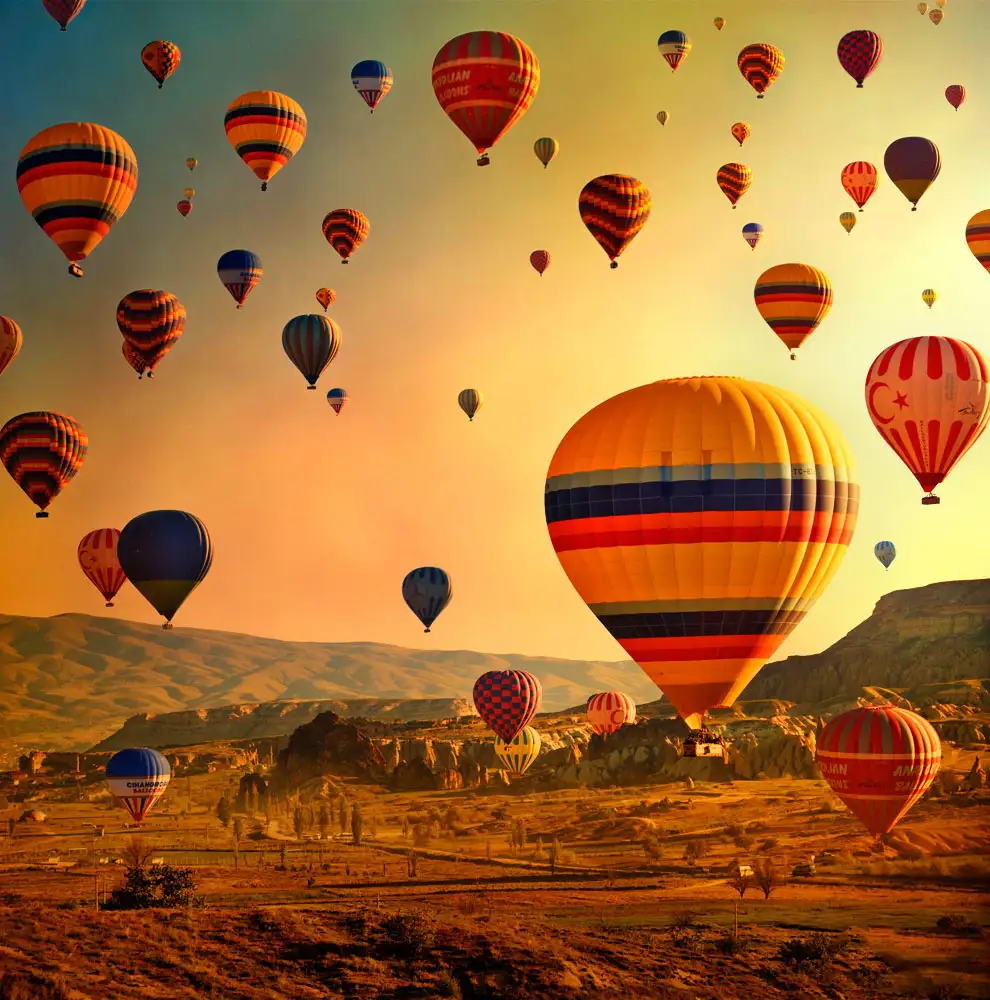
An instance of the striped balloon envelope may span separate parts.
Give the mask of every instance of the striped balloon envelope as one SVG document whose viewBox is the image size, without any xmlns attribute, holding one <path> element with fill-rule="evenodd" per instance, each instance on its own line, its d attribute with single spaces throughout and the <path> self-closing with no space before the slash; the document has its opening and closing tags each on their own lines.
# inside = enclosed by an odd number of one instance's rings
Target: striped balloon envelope
<svg viewBox="0 0 990 1000">
<path fill-rule="evenodd" d="M 971 253 L 989 274 L 990 272 L 990 208 L 979 212 L 972 217 L 967 224 L 965 233 L 967 244 Z"/>
<path fill-rule="evenodd" d="M 20 326 L 12 319 L 5 316 L 0 316 L 0 375 L 4 372 L 19 353 L 23 344 L 23 336 Z"/>
<path fill-rule="evenodd" d="M 307 129 L 307 119 L 302 107 L 289 96 L 273 91 L 259 90 L 243 94 L 232 102 L 225 115 L 224 122 L 227 139 L 234 150 L 262 183 L 261 190 L 266 191 L 269 182 L 300 150 L 305 140 Z"/>
<path fill-rule="evenodd" d="M 323 372 L 335 358 L 342 342 L 342 332 L 338 324 L 324 315 L 316 314 L 306 314 L 295 317 L 286 324 L 282 333 L 282 346 L 287 356 L 308 383 L 307 389 L 315 391 L 316 383 Z"/>
<path fill-rule="evenodd" d="M 106 778 L 108 787 L 112 795 L 131 815 L 139 825 L 143 822 L 151 808 L 166 791 L 171 777 L 171 769 L 166 758 L 156 750 L 148 748 L 129 748 L 115 753 L 106 764 Z"/>
<path fill-rule="evenodd" d="M 927 288 L 922 291 L 921 297 L 924 303 L 931 309 L 937 299 L 937 293 L 935 289 Z"/>
<path fill-rule="evenodd" d="M 326 240 L 342 259 L 342 263 L 347 263 L 348 259 L 367 237 L 370 231 L 370 222 L 364 214 L 355 209 L 338 209 L 330 212 L 323 218 L 322 231 Z"/>
<path fill-rule="evenodd" d="M 731 135 L 738 141 L 740 148 L 751 135 L 751 127 L 748 123 L 742 122 L 736 122 L 730 128 Z"/>
<path fill-rule="evenodd" d="M 141 55 L 142 63 L 158 84 L 158 88 L 162 89 L 164 81 L 174 73 L 181 60 L 181 53 L 178 46 L 168 40 L 157 40 L 148 43 L 142 50 Z"/>
<path fill-rule="evenodd" d="M 263 269 L 261 259 L 251 251 L 240 249 L 229 251 L 223 254 L 218 261 L 217 268 L 219 278 L 240 309 L 249 294 L 258 283 L 263 275 Z"/>
<path fill-rule="evenodd" d="M 762 224 L 758 223 L 748 223 L 742 227 L 742 236 L 752 249 L 755 249 L 764 234 L 765 230 Z"/>
<path fill-rule="evenodd" d="M 327 392 L 326 399 L 336 415 L 339 415 L 343 406 L 348 402 L 349 397 L 346 391 L 342 388 L 333 388 Z"/>
<path fill-rule="evenodd" d="M 729 376 L 662 380 L 624 392 L 594 407 L 567 432 L 550 462 L 545 489 L 545 513 L 552 545 L 571 584 L 608 631 L 662 691 L 692 729 L 699 729 L 703 712 L 732 704 L 788 634 L 802 621 L 838 569 L 853 534 L 860 502 L 853 457 L 845 439 L 830 419 L 793 392 Z"/>
<path fill-rule="evenodd" d="M 423 625 L 425 633 L 430 633 L 432 625 L 451 600 L 453 595 L 452 583 L 448 574 L 438 567 L 419 567 L 409 572 L 403 580 L 401 590 L 403 599 Z"/>
<path fill-rule="evenodd" d="M 483 397 L 480 391 L 476 389 L 463 389 L 458 395 L 458 405 L 467 416 L 470 422 L 476 414 L 483 404 Z"/>
<path fill-rule="evenodd" d="M 941 163 L 940 151 L 936 144 L 929 139 L 914 136 L 900 138 L 891 143 L 885 151 L 884 160 L 885 171 L 890 179 L 912 205 L 912 211 L 916 211 L 918 202 L 940 173 Z"/>
<path fill-rule="evenodd" d="M 17 167 L 17 185 L 22 201 L 36 222 L 70 262 L 69 274 L 82 277 L 82 270 L 77 263 L 89 255 L 126 211 L 137 188 L 138 168 L 136 157 L 128 143 L 114 131 L 96 124 L 77 122 L 52 126 L 36 134 L 22 150 Z"/>
<path fill-rule="evenodd" d="M 496 736 L 494 748 L 497 757 L 507 770 L 514 774 L 523 775 L 535 761 L 538 757 L 541 749 L 542 741 L 539 733 L 534 727 L 526 726 L 510 741 L 505 741 L 500 736 Z"/>
<path fill-rule="evenodd" d="M 866 377 L 866 405 L 872 421 L 883 439 L 911 471 L 926 494 L 921 501 L 924 505 L 940 503 L 933 491 L 979 438 L 990 420 L 990 398 L 987 361 L 975 347 L 963 341 L 945 337 L 916 337 L 903 340 L 884 350 L 874 361 Z"/>
<path fill-rule="evenodd" d="M 597 693 L 590 697 L 587 704 L 587 716 L 595 733 L 607 737 L 626 724 L 633 725 L 636 720 L 636 707 L 634 701 L 626 694 L 616 691 Z"/>
<path fill-rule="evenodd" d="M 127 580 L 117 556 L 117 544 L 120 534 L 119 529 L 105 528 L 89 532 L 79 543 L 77 551 L 78 560 L 83 573 L 102 595 L 108 608 L 113 607 L 113 599 Z"/>
<path fill-rule="evenodd" d="M 496 31 L 482 30 L 458 35 L 447 42 L 436 55 L 432 69 L 432 84 L 436 98 L 442 110 L 471 143 L 479 154 L 478 167 L 490 163 L 486 153 L 527 111 L 536 95 L 540 81 L 540 66 L 537 58 L 530 48 L 517 37 Z"/>
<path fill-rule="evenodd" d="M 659 36 L 657 44 L 659 52 L 674 73 L 682 62 L 691 51 L 692 44 L 688 35 L 681 30 L 668 30 Z"/>
<path fill-rule="evenodd" d="M 817 328 L 830 310 L 833 299 L 832 286 L 826 274 L 815 267 L 797 262 L 773 266 L 760 275 L 754 287 L 754 299 L 757 308 L 766 323 L 790 351 L 791 360 L 796 358 L 795 352 Z"/>
<path fill-rule="evenodd" d="M 559 151 L 559 143 L 554 139 L 550 137 L 541 137 L 534 142 L 534 153 L 546 169 Z"/>
<path fill-rule="evenodd" d="M 336 294 L 334 290 L 327 287 L 321 287 L 315 294 L 316 299 L 326 312 L 330 305 L 332 305 L 336 299 Z"/>
<path fill-rule="evenodd" d="M 878 561 L 884 566 L 885 570 L 888 569 L 896 557 L 896 549 L 893 543 L 885 540 L 877 542 L 874 547 L 874 554 Z"/>
<path fill-rule="evenodd" d="M 117 541 L 117 556 L 127 578 L 138 591 L 166 621 L 161 627 L 166 630 L 172 629 L 171 621 L 188 597 L 206 577 L 212 565 L 213 551 L 212 542 L 206 526 L 198 517 L 180 510 L 155 510 L 138 515 L 124 526 Z"/>
<path fill-rule="evenodd" d="M 485 673 L 476 680 L 473 690 L 473 700 L 481 718 L 492 731 L 506 743 L 511 743 L 515 738 L 532 720 L 539 708 L 542 697 L 540 681 L 531 673 L 519 670 L 493 670 Z"/>
<path fill-rule="evenodd" d="M 744 195 L 751 185 L 753 175 L 751 169 L 745 165 L 733 162 L 722 165 L 717 172 L 717 184 L 730 203 L 734 210 L 740 198 Z"/>
<path fill-rule="evenodd" d="M 143 360 L 146 368 L 153 370 L 178 341 L 183 333 L 187 317 L 185 308 L 175 295 L 167 291 L 156 289 L 143 289 L 130 292 L 118 304 L 116 318 L 118 327 L 125 340 Z"/>
<path fill-rule="evenodd" d="M 758 99 L 763 99 L 766 91 L 780 76 L 784 68 L 785 60 L 783 53 L 770 43 L 753 43 L 743 48 L 738 54 L 737 65 L 743 77 L 756 92 Z"/>
<path fill-rule="evenodd" d="M 0 430 L 0 461 L 19 487 L 39 509 L 35 516 L 39 518 L 48 518 L 47 508 L 80 469 L 88 451 L 88 438 L 82 427 L 70 417 L 53 412 L 38 411 L 23 413 L 10 419 Z"/>
<path fill-rule="evenodd" d="M 938 735 L 929 722 L 916 713 L 892 706 L 855 708 L 829 721 L 817 740 L 816 759 L 823 779 L 874 837 L 878 837 L 889 832 L 930 787 L 941 765 L 941 745 Z"/>
<path fill-rule="evenodd" d="M 850 233 L 857 224 L 857 219 L 855 214 L 851 212 L 844 212 L 840 214 L 839 219 L 840 224 L 847 233 Z"/>
<path fill-rule="evenodd" d="M 368 106 L 372 114 L 380 101 L 391 89 L 393 85 L 393 78 L 390 70 L 384 63 L 378 60 L 362 60 L 353 67 L 351 73 L 352 85 Z"/>
<path fill-rule="evenodd" d="M 610 267 L 614 269 L 618 267 L 617 259 L 645 225 L 649 217 L 651 206 L 650 192 L 641 182 L 631 176 L 616 174 L 598 176 L 586 184 L 580 193 L 578 205 L 581 220 L 605 252 L 611 262 Z"/>
<path fill-rule="evenodd" d="M 42 0 L 43 5 L 49 14 L 60 26 L 61 31 L 66 31 L 68 24 L 81 12 L 87 0 Z"/>
<path fill-rule="evenodd" d="M 879 182 L 879 174 L 877 168 L 872 164 L 866 161 L 853 161 L 843 168 L 840 177 L 843 188 L 855 202 L 861 212 L 866 203 L 876 190 Z"/>
<path fill-rule="evenodd" d="M 134 349 L 125 339 L 122 343 L 122 353 L 124 358 L 127 362 L 138 375 L 139 380 L 142 378 L 147 366 L 141 354 Z M 148 378 L 152 377 L 152 373 L 148 372 Z"/>
<path fill-rule="evenodd" d="M 865 80 L 875 69 L 883 56 L 883 44 L 881 38 L 875 32 L 868 30 L 854 30 L 845 34 L 838 43 L 837 54 L 840 65 L 855 81 L 858 88 L 862 88 Z"/>
</svg>

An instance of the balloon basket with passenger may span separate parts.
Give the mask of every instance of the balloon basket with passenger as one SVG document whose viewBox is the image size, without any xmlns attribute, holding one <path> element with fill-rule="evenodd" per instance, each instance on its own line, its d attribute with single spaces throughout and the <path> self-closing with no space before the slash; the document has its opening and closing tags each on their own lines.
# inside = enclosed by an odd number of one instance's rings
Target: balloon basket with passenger
<svg viewBox="0 0 990 1000">
<path fill-rule="evenodd" d="M 683 741 L 681 749 L 681 758 L 705 758 L 725 760 L 725 743 L 723 737 L 702 726 L 699 730 L 692 730 L 690 735 Z"/>
</svg>

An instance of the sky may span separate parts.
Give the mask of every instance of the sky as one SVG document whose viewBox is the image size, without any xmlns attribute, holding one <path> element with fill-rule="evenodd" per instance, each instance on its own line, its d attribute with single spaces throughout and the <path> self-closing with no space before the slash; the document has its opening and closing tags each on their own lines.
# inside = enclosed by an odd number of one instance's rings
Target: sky
<svg viewBox="0 0 990 1000">
<path fill-rule="evenodd" d="M 8 476 L 0 480 L 0 612 L 41 617 L 70 611 L 158 623 L 161 619 L 128 584 L 110 611 L 77 565 L 78 539 L 152 509 L 183 508 L 206 522 L 216 547 L 212 570 L 175 618 L 176 624 L 308 641 L 370 640 L 401 645 L 614 660 L 625 656 L 573 590 L 551 549 L 542 508 L 546 470 L 559 440 L 584 412 L 619 392 L 656 379 L 705 374 L 737 375 L 793 390 L 830 414 L 850 442 L 858 462 L 863 501 L 854 541 L 830 588 L 777 654 L 816 653 L 855 626 L 887 591 L 987 575 L 990 440 L 981 440 L 940 487 L 941 506 L 921 506 L 919 485 L 873 429 L 862 398 L 865 373 L 880 350 L 909 335 L 950 334 L 990 352 L 990 278 L 966 248 L 965 222 L 990 204 L 987 186 L 990 4 L 950 0 L 938 28 L 908 0 L 735 0 L 667 2 L 489 2 L 269 0 L 255 2 L 92 0 L 62 34 L 37 0 L 0 2 L 0 85 L 8 95 L 0 141 L 7 182 L 0 184 L 0 310 L 23 327 L 24 349 L 0 379 L 0 422 L 29 409 L 71 414 L 89 433 L 89 457 L 43 521 Z M 22 206 L 13 176 L 21 147 L 43 127 L 82 119 L 115 129 L 134 147 L 141 176 L 129 211 L 71 279 L 63 257 Z M 442 112 L 431 89 L 432 58 L 451 36 L 485 27 L 520 36 L 538 56 L 542 78 L 534 103 L 478 170 L 474 148 Z M 225 139 L 223 113 L 236 96 L 270 88 L 297 99 L 309 116 L 306 143 L 265 192 Z M 793 362 L 754 308 L 752 284 L 765 268 L 792 260 L 816 265 L 832 278 L 832 312 Z M 855 207 L 838 181 L 844 163 L 863 158 L 881 166 L 886 145 L 907 134 L 936 141 L 944 167 L 915 213 L 886 177 L 849 235 L 837 216 Z M 152 286 L 174 292 L 189 312 L 184 335 L 150 381 L 139 381 L 121 357 L 115 305 L 128 291 Z M 652 191 L 652 215 L 614 270 L 578 217 L 579 190 L 601 173 L 631 173 Z M 281 328 L 293 315 L 320 311 L 313 296 L 320 285 L 334 287 L 343 347 L 313 393 L 282 352 Z M 428 637 L 399 595 L 403 575 L 418 565 L 440 565 L 451 574 L 455 596 Z M 881 65 L 859 90 L 835 58 L 838 38 L 858 27 L 878 31 L 886 49 Z M 773 42 L 787 57 L 783 74 L 760 102 L 735 67 L 737 51 L 752 41 Z M 266 272 L 240 312 L 215 275 L 220 254 L 244 246 L 260 255 Z M 366 213 L 372 232 L 345 269 L 320 233 L 323 215 L 344 206 Z M 350 66 L 367 57 L 386 61 L 396 83 L 372 116 L 350 82 Z M 161 91 L 140 62 L 142 45 L 160 37 L 178 44 L 183 61 Z M 714 182 L 719 165 L 733 160 L 752 167 L 754 183 L 734 212 Z M 657 51 L 656 38 L 671 27 L 687 31 L 694 47 L 674 75 Z M 472 424 L 456 405 L 459 390 L 480 388 L 485 403 Z M 560 156 L 544 171 L 532 149 L 542 135 L 558 138 Z M 871 551 L 877 539 L 893 539 L 899 556 L 886 574 Z M 330 387 L 344 386 L 351 400 L 336 418 L 323 397 Z M 553 262 L 541 280 L 527 262 L 532 249 L 549 249 Z M 766 226 L 764 241 L 751 251 L 739 231 L 750 220 Z M 968 100 L 956 113 L 942 94 L 954 82 L 967 86 Z M 196 188 L 194 211 L 184 220 L 174 207 L 186 185 Z M 728 129 L 738 119 L 750 122 L 753 135 L 741 150 Z M 919 295 L 931 285 L 940 297 L 930 312 Z"/>
</svg>

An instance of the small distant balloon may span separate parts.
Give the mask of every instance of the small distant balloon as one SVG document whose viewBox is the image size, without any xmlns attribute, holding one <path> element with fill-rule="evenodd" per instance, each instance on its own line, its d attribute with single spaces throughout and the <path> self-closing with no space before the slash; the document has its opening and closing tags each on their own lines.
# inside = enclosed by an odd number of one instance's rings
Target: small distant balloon
<svg viewBox="0 0 990 1000">
<path fill-rule="evenodd" d="M 23 343 L 23 336 L 20 326 L 12 319 L 5 316 L 0 316 L 0 375 L 4 372 L 21 350 Z"/>
<path fill-rule="evenodd" d="M 841 182 L 844 189 L 854 201 L 861 212 L 879 184 L 879 174 L 877 168 L 871 163 L 864 161 L 853 161 L 843 168 L 840 177 Z"/>
<path fill-rule="evenodd" d="M 930 10 L 929 17 L 934 26 L 940 24 L 943 18 L 943 13 L 941 9 L 938 8 Z"/>
<path fill-rule="evenodd" d="M 896 557 L 896 550 L 894 544 L 889 541 L 878 541 L 874 547 L 874 554 L 878 561 L 884 566 L 885 570 L 888 569 Z"/>
<path fill-rule="evenodd" d="M 937 294 L 935 290 L 931 288 L 927 288 L 923 290 L 921 297 L 924 303 L 931 309 L 937 298 Z"/>
<path fill-rule="evenodd" d="M 755 304 L 765 322 L 790 351 L 791 360 L 796 358 L 795 352 L 819 326 L 829 312 L 833 302 L 833 291 L 829 278 L 819 268 L 799 263 L 787 263 L 771 267 L 758 277 L 754 289 Z"/>
<path fill-rule="evenodd" d="M 330 305 L 332 305 L 336 298 L 336 294 L 334 290 L 326 287 L 321 287 L 315 294 L 316 299 L 326 312 Z"/>
<path fill-rule="evenodd" d="M 479 390 L 475 389 L 463 389 L 458 396 L 458 404 L 463 411 L 468 417 L 469 421 L 473 421 L 473 418 L 481 407 L 483 403 L 483 397 Z"/>
<path fill-rule="evenodd" d="M 669 119 L 669 115 L 667 111 L 662 110 L 657 113 L 656 118 L 659 123 L 664 127 Z"/>
<path fill-rule="evenodd" d="M 60 26 L 60 31 L 66 31 L 67 26 L 82 10 L 87 0 L 43 0 L 43 5 L 48 13 Z"/>
<path fill-rule="evenodd" d="M 351 75 L 352 85 L 368 106 L 372 114 L 380 101 L 389 92 L 393 85 L 393 78 L 390 70 L 383 62 L 376 60 L 364 60 L 359 62 L 352 68 Z"/>
<path fill-rule="evenodd" d="M 945 91 L 945 97 L 949 104 L 957 111 L 962 104 L 966 100 L 967 92 L 965 87 L 957 84 L 948 86 Z"/>
<path fill-rule="evenodd" d="M 331 211 L 323 218 L 322 231 L 326 240 L 342 259 L 342 263 L 347 264 L 350 256 L 362 245 L 370 231 L 370 223 L 366 216 L 358 210 L 346 208 Z"/>
<path fill-rule="evenodd" d="M 551 261 L 551 256 L 547 250 L 536 250 L 530 254 L 530 261 L 531 265 L 541 277 L 549 266 Z"/>
<path fill-rule="evenodd" d="M 857 222 L 856 214 L 852 212 L 844 212 L 840 214 L 839 219 L 840 223 L 847 233 L 851 233 Z"/>
<path fill-rule="evenodd" d="M 93 584 L 103 597 L 107 608 L 112 608 L 114 598 L 126 581 L 126 577 L 117 558 L 117 542 L 121 532 L 116 528 L 103 528 L 90 532 L 82 538 L 77 549 L 77 555 L 80 566 L 85 576 Z"/>
<path fill-rule="evenodd" d="M 972 217 L 966 225 L 965 236 L 969 250 L 986 271 L 990 274 L 990 208 L 979 212 Z"/>
<path fill-rule="evenodd" d="M 247 92 L 235 99 L 226 110 L 224 125 L 228 141 L 237 154 L 261 182 L 261 190 L 266 191 L 270 181 L 300 150 L 306 138 L 307 118 L 303 108 L 289 96 L 277 92 L 264 90 Z"/>
<path fill-rule="evenodd" d="M 717 31 L 721 31 L 726 22 L 724 17 L 717 17 L 712 21 Z"/>
<path fill-rule="evenodd" d="M 744 122 L 736 122 L 731 126 L 730 131 L 741 147 L 746 140 L 751 136 L 751 128 L 749 124 Z"/>
<path fill-rule="evenodd" d="M 420 567 L 409 572 L 402 582 L 401 590 L 403 599 L 423 625 L 425 633 L 430 633 L 432 625 L 451 600 L 453 595 L 452 583 L 447 573 L 438 567 Z"/>
<path fill-rule="evenodd" d="M 181 53 L 178 47 L 174 43 L 164 40 L 156 40 L 145 45 L 141 53 L 141 58 L 145 67 L 158 83 L 158 89 L 162 88 L 165 80 L 175 72 L 181 60 Z"/>
<path fill-rule="evenodd" d="M 760 241 L 764 233 L 764 226 L 759 223 L 752 222 L 742 226 L 742 234 L 747 243 L 754 249 Z"/>
<path fill-rule="evenodd" d="M 717 183 L 722 192 L 729 201 L 733 209 L 737 208 L 737 203 L 748 190 L 751 185 L 753 176 L 750 168 L 743 164 L 733 162 L 721 165 L 717 173 Z"/>
<path fill-rule="evenodd" d="M 283 327 L 282 342 L 284 352 L 308 383 L 307 389 L 315 391 L 316 383 L 323 372 L 335 358 L 342 342 L 342 331 L 334 321 L 321 314 L 307 314 L 294 317 Z"/>
<path fill-rule="evenodd" d="M 193 207 L 192 203 L 186 199 L 184 199 L 177 202 L 176 207 L 177 211 L 184 217 L 188 216 Z"/>
<path fill-rule="evenodd" d="M 183 190 L 183 194 L 186 199 L 192 199 L 195 195 L 195 189 L 191 188 L 186 188 Z"/>
<path fill-rule="evenodd" d="M 928 4 L 923 2 L 917 5 L 917 9 L 922 16 L 926 14 L 928 10 Z"/>
<path fill-rule="evenodd" d="M 328 391 L 326 398 L 328 402 L 335 414 L 339 415 L 343 407 L 349 399 L 347 392 L 341 388 L 333 388 Z"/>
<path fill-rule="evenodd" d="M 865 80 L 876 68 L 883 56 L 883 42 L 875 32 L 867 30 L 855 30 L 847 33 L 839 41 L 837 51 L 838 59 L 842 67 L 856 82 L 858 88 L 862 88 Z"/>
<path fill-rule="evenodd" d="M 190 171 L 194 170 L 198 164 L 198 159 L 190 157 L 185 160 L 185 164 Z"/>
<path fill-rule="evenodd" d="M 758 99 L 763 99 L 767 90 L 780 76 L 784 67 L 785 59 L 781 51 L 769 43 L 752 43 L 741 50 L 737 58 L 738 67 L 743 77 L 756 92 Z"/>
<path fill-rule="evenodd" d="M 218 276 L 240 309 L 250 292 L 259 282 L 263 274 L 262 262 L 256 254 L 247 250 L 239 249 L 229 251 L 223 254 L 217 264 Z"/>
<path fill-rule="evenodd" d="M 897 139 L 887 147 L 884 157 L 884 167 L 890 179 L 912 205 L 912 211 L 916 211 L 918 202 L 940 173 L 941 165 L 940 151 L 935 143 L 928 139 L 916 136 Z"/>
<path fill-rule="evenodd" d="M 534 153 L 546 169 L 550 162 L 555 158 L 559 151 L 559 143 L 555 139 L 548 137 L 543 137 L 536 140 L 534 144 Z"/>
<path fill-rule="evenodd" d="M 663 33 L 658 39 L 657 45 L 660 53 L 671 68 L 674 73 L 691 50 L 692 44 L 686 33 L 678 30 L 670 30 Z"/>
</svg>

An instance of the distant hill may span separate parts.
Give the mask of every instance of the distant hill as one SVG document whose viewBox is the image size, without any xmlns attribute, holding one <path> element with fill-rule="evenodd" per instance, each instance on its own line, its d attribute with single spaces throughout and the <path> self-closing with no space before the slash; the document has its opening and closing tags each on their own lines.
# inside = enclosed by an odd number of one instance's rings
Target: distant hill
<svg viewBox="0 0 990 1000">
<path fill-rule="evenodd" d="M 616 688 L 626 691 L 640 704 L 655 702 L 657 689 L 632 662 L 583 661 L 457 651 L 414 650 L 375 643 L 297 643 L 231 633 L 186 629 L 165 632 L 156 626 L 74 614 L 42 618 L 0 616 L 0 760 L 20 748 L 85 749 L 99 743 L 105 750 L 132 739 L 164 745 L 186 732 L 189 743 L 285 735 L 323 709 L 387 721 L 425 720 L 469 713 L 473 681 L 484 670 L 512 667 L 527 669 L 541 678 L 545 711 L 555 712 L 582 705 L 591 692 Z M 990 579 L 939 583 L 884 595 L 869 618 L 823 653 L 789 658 L 766 666 L 744 692 L 743 700 L 793 702 L 807 706 L 854 699 L 871 687 L 898 689 L 910 698 L 927 691 L 931 700 L 952 701 L 952 683 L 958 682 L 959 700 L 985 698 L 990 679 Z M 128 719 L 126 730 L 109 741 Z"/>
</svg>

